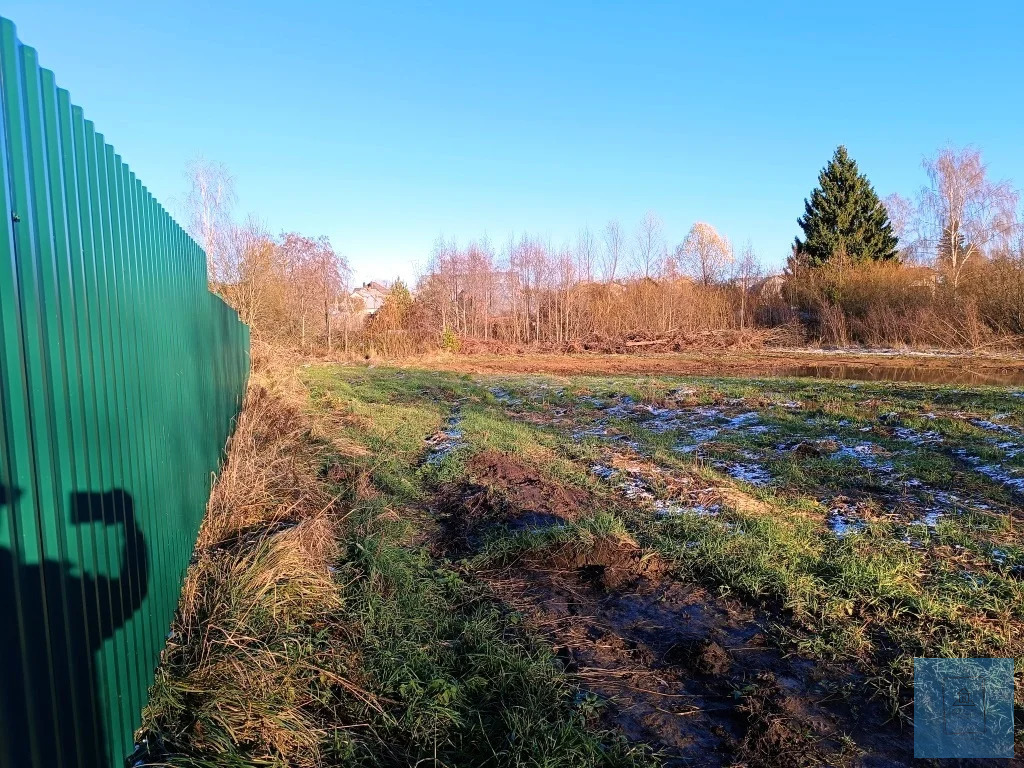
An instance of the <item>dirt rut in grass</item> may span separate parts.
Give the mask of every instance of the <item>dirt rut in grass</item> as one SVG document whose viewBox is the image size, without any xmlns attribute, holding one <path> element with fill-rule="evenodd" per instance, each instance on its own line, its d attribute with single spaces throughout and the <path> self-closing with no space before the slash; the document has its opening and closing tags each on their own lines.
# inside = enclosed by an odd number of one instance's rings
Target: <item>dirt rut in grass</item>
<svg viewBox="0 0 1024 768">
<path fill-rule="evenodd" d="M 451 484 L 442 489 L 435 500 L 432 511 L 441 525 L 441 537 L 434 547 L 436 553 L 459 557 L 474 552 L 487 533 L 498 527 L 513 531 L 530 530 L 565 525 L 578 519 L 581 511 L 588 509 L 588 494 L 578 489 L 568 488 L 544 479 L 522 461 L 488 450 L 473 457 L 468 466 L 473 479 Z"/>
<path fill-rule="evenodd" d="M 601 699 L 606 724 L 664 754 L 666 765 L 754 766 L 905 766 L 912 762 L 911 735 L 858 692 L 858 682 L 849 671 L 783 655 L 766 637 L 771 617 L 732 600 L 718 598 L 699 586 L 677 581 L 664 561 L 627 538 L 609 535 L 580 538 L 523 553 L 512 561 L 480 573 L 509 607 L 522 613 L 530 625 L 548 637 L 566 670 L 578 676 L 584 689 Z M 469 554 L 480 531 L 495 526 L 513 527 L 521 520 L 545 520 L 554 525 L 578 519 L 594 507 L 586 492 L 555 486 L 522 462 L 496 454 L 484 454 L 470 463 L 475 483 L 449 489 L 444 500 L 447 538 L 443 546 L 449 554 Z"/>
</svg>

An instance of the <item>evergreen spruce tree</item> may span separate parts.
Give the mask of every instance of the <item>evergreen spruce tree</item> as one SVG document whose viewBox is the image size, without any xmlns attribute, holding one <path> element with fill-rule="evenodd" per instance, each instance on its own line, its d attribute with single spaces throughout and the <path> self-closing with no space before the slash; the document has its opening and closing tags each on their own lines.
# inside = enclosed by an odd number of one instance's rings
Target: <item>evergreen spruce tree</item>
<svg viewBox="0 0 1024 768">
<path fill-rule="evenodd" d="M 811 266 L 819 266 L 841 253 L 854 262 L 896 260 L 898 243 L 886 210 L 865 175 L 860 174 L 855 161 L 850 158 L 844 146 L 839 146 L 828 164 L 819 174 L 817 187 L 812 191 L 810 199 L 805 201 L 805 214 L 797 220 L 805 235 L 805 239 L 795 238 L 795 254 Z"/>
<path fill-rule="evenodd" d="M 962 232 L 958 230 L 954 233 L 953 227 L 948 223 L 944 228 L 938 244 L 938 256 L 940 261 L 956 263 L 963 260 L 975 250 L 966 240 Z"/>
</svg>

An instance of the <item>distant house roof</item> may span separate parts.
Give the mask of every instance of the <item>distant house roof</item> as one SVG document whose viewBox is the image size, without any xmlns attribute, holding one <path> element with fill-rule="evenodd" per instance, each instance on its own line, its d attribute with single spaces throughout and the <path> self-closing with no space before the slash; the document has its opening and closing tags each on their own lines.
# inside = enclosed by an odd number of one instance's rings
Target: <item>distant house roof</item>
<svg viewBox="0 0 1024 768">
<path fill-rule="evenodd" d="M 390 288 L 381 282 L 375 281 L 371 281 L 354 290 L 350 295 L 353 298 L 361 300 L 363 305 L 362 312 L 368 314 L 372 314 L 382 307 L 390 292 Z"/>
<path fill-rule="evenodd" d="M 752 290 L 764 298 L 778 298 L 782 296 L 783 288 L 785 284 L 785 277 L 782 275 L 770 275 L 751 286 Z"/>
</svg>

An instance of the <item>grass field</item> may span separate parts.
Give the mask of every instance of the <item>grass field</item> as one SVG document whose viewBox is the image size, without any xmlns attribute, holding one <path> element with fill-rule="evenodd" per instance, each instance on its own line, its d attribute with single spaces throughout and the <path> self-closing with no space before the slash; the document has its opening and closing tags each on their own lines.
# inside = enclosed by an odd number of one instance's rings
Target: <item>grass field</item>
<svg viewBox="0 0 1024 768">
<path fill-rule="evenodd" d="M 1011 656 L 1017 658 L 1019 726 L 1024 640 L 1024 398 L 1018 390 L 775 379 L 513 375 L 323 365 L 303 367 L 301 377 L 318 479 L 331 497 L 337 546 L 327 557 L 334 591 L 319 618 L 300 617 L 282 645 L 304 644 L 327 676 L 294 684 L 303 691 L 291 705 L 315 736 L 317 761 L 363 765 L 808 765 L 909 764 L 912 757 L 912 661 L 915 656 Z M 167 735 L 194 728 L 181 713 L 199 662 L 169 663 L 149 725 L 196 763 L 207 759 L 218 718 L 205 725 L 204 742 Z M 224 732 L 223 749 L 253 763 L 254 742 L 240 740 L 234 730 Z M 259 744 L 264 764 L 295 764 L 287 745 Z"/>
</svg>

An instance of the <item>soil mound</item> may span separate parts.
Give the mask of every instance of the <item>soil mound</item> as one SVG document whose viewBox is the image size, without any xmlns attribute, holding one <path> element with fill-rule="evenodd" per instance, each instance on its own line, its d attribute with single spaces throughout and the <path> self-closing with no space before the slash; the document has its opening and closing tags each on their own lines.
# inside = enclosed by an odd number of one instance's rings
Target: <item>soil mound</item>
<svg viewBox="0 0 1024 768">
<path fill-rule="evenodd" d="M 576 572 L 582 581 L 600 589 L 615 590 L 644 579 L 653 579 L 659 577 L 665 569 L 664 561 L 655 553 L 645 552 L 631 539 L 611 536 L 600 536 L 591 542 L 582 540 L 569 542 L 530 554 L 523 559 L 531 569 L 561 572 L 567 571 Z"/>
<path fill-rule="evenodd" d="M 506 502 L 504 512 L 509 518 L 527 514 L 547 516 L 570 522 L 576 521 L 589 507 L 590 495 L 581 489 L 567 487 L 541 477 L 535 468 L 513 457 L 494 451 L 487 451 L 475 456 L 470 462 L 469 468 L 472 476 L 483 486 L 498 491 Z"/>
<path fill-rule="evenodd" d="M 469 479 L 443 487 L 435 499 L 433 511 L 442 525 L 440 548 L 450 556 L 464 556 L 477 548 L 487 531 L 499 527 L 514 530 L 535 530 L 552 527 L 562 527 L 577 520 L 593 506 L 590 494 L 580 489 L 566 487 L 542 477 L 535 468 L 516 458 L 494 451 L 485 451 L 469 460 Z"/>
</svg>

